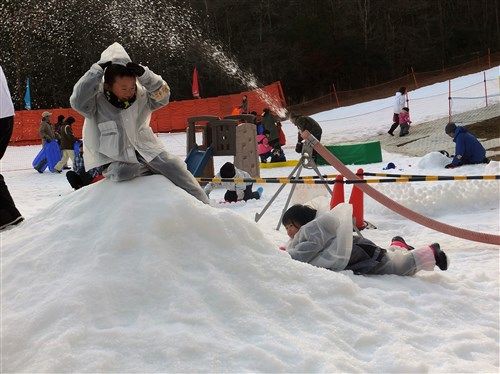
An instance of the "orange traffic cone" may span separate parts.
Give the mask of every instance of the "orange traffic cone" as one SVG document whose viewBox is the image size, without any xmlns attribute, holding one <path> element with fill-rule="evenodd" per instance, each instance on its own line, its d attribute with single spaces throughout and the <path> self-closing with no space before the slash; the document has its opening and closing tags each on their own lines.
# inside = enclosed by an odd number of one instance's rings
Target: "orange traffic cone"
<svg viewBox="0 0 500 374">
<path fill-rule="evenodd" d="M 343 176 L 339 175 L 337 175 L 335 179 L 333 190 L 331 197 L 330 205 L 330 209 L 332 209 L 337 205 L 344 202 L 344 189 Z"/>
<path fill-rule="evenodd" d="M 353 207 L 353 216 L 355 219 L 356 226 L 359 230 L 365 228 L 366 224 L 364 220 L 364 200 L 363 191 L 354 184 L 352 190 L 349 202 Z M 358 169 L 356 175 L 362 179 L 363 179 L 363 173 L 364 173 L 363 169 Z"/>
</svg>

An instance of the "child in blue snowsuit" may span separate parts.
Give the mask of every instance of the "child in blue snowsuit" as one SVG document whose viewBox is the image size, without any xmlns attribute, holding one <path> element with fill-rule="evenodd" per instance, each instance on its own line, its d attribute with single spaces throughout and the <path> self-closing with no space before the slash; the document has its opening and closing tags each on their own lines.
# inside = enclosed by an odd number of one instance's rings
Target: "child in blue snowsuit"
<svg viewBox="0 0 500 374">
<path fill-rule="evenodd" d="M 469 164 L 489 163 L 489 159 L 485 157 L 486 152 L 484 148 L 474 135 L 469 132 L 465 127 L 458 126 L 454 123 L 450 123 L 446 125 L 445 130 L 446 134 L 453 138 L 453 140 L 456 144 L 455 155 L 451 163 L 445 166 L 445 168 L 453 168 L 464 165 Z"/>
</svg>

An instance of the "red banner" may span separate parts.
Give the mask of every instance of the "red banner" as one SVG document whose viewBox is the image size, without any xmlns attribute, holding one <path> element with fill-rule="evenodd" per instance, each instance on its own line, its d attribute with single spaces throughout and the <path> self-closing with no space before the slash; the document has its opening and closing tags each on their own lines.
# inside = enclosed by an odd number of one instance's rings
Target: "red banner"
<svg viewBox="0 0 500 374">
<path fill-rule="evenodd" d="M 192 94 L 194 98 L 200 98 L 199 89 L 198 77 L 198 73 L 196 67 L 194 67 L 192 79 Z"/>
</svg>

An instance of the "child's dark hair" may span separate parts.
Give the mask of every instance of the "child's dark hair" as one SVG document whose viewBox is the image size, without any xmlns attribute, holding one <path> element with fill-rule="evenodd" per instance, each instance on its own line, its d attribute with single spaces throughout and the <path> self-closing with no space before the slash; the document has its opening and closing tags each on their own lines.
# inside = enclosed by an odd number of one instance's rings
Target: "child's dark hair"
<svg viewBox="0 0 500 374">
<path fill-rule="evenodd" d="M 232 178 L 234 177 L 236 173 L 234 165 L 230 162 L 226 162 L 221 168 L 220 170 L 220 174 L 221 178 Z"/>
<path fill-rule="evenodd" d="M 71 125 L 75 122 L 75 118 L 71 116 L 70 116 L 66 118 L 64 122 L 67 125 Z"/>
<path fill-rule="evenodd" d="M 119 64 L 110 64 L 106 69 L 104 73 L 104 83 L 111 85 L 114 83 L 116 77 L 121 77 L 125 76 L 129 77 L 133 77 L 135 78 L 136 76 L 132 70 L 123 65 Z"/>
<path fill-rule="evenodd" d="M 282 220 L 282 225 L 287 225 L 292 224 L 296 226 L 303 226 L 311 221 L 316 218 L 317 210 L 305 205 L 297 204 L 289 208 L 284 214 Z"/>
<path fill-rule="evenodd" d="M 403 111 L 409 112 L 409 108 L 407 107 L 403 107 L 402 110 L 405 110 Z"/>
</svg>

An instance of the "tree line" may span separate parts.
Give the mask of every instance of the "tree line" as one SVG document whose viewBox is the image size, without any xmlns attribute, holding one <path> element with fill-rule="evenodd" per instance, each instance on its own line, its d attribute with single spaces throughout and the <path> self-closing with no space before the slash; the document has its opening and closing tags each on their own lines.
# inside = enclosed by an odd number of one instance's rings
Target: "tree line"
<svg viewBox="0 0 500 374">
<path fill-rule="evenodd" d="M 22 108 L 26 78 L 31 77 L 32 108 L 68 107 L 73 86 L 107 46 L 117 41 L 125 47 L 134 61 L 143 63 L 162 76 L 172 88 L 172 100 L 191 99 L 191 78 L 194 65 L 198 69 L 201 97 L 208 97 L 248 90 L 248 77 L 255 77 L 259 85 L 281 80 L 289 105 L 329 93 L 333 83 L 339 91 L 375 85 L 407 74 L 412 66 L 417 71 L 435 70 L 468 61 L 475 55 L 499 51 L 499 0 L 186 0 L 123 0 L 119 2 L 107 0 L 27 0 L 23 1 L 1 0 L 0 5 L 0 63 L 6 73 L 17 110 Z M 244 73 L 241 80 L 227 72 L 235 66 Z M 222 66 L 228 60 L 236 63 L 229 68 Z M 228 58 L 223 60 L 213 57 L 217 52 Z"/>
</svg>

